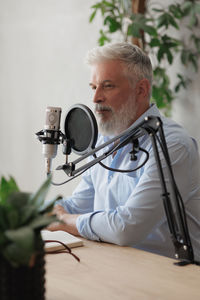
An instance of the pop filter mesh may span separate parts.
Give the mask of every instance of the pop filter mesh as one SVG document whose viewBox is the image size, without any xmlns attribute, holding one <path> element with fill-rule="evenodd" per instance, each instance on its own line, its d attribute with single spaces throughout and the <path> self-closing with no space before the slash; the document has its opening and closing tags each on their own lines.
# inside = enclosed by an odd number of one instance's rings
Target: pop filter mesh
<svg viewBox="0 0 200 300">
<path fill-rule="evenodd" d="M 65 134 L 67 138 L 71 141 L 72 145 L 72 149 L 79 154 L 81 154 L 84 152 L 88 151 L 95 145 L 98 133 L 97 127 L 96 120 L 89 108 L 84 105 L 78 104 L 80 105 L 75 105 L 68 113 L 65 120 Z"/>
</svg>

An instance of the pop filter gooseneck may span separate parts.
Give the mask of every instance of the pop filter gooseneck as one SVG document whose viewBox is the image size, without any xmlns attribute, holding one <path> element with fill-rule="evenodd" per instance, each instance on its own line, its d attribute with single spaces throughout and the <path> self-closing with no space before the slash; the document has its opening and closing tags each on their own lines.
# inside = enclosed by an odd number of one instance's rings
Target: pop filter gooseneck
<svg viewBox="0 0 200 300">
<path fill-rule="evenodd" d="M 70 141 L 72 151 L 76 154 L 83 155 L 89 152 L 95 148 L 96 143 L 98 135 L 98 129 L 96 120 L 91 110 L 86 106 L 82 104 L 77 104 L 72 106 L 68 112 L 67 112 L 64 124 L 64 129 L 66 138 Z"/>
</svg>

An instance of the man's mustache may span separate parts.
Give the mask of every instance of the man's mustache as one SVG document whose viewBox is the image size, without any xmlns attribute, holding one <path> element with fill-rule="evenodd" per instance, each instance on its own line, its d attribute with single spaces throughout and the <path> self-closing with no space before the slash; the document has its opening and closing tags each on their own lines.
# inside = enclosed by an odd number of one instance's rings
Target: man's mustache
<svg viewBox="0 0 200 300">
<path fill-rule="evenodd" d="M 112 111 L 111 107 L 102 105 L 103 104 L 96 104 L 95 107 L 95 112 L 98 111 Z"/>
</svg>

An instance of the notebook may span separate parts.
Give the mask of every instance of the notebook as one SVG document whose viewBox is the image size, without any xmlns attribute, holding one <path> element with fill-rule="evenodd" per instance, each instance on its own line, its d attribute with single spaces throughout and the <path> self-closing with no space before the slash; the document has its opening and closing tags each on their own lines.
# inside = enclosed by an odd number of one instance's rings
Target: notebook
<svg viewBox="0 0 200 300">
<path fill-rule="evenodd" d="M 41 233 L 41 235 L 44 241 L 47 240 L 53 240 L 60 241 L 66 245 L 71 248 L 82 246 L 83 246 L 83 241 L 77 237 L 70 234 L 64 231 L 56 231 L 42 230 Z M 63 249 L 63 247 L 60 243 L 54 242 L 50 242 L 52 243 L 45 243 L 45 249 L 48 253 L 48 251 Z"/>
</svg>

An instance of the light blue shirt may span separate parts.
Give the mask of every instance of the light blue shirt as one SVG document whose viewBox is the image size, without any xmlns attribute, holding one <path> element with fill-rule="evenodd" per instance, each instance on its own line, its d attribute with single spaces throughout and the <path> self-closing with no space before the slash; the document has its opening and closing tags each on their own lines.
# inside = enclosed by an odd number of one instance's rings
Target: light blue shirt
<svg viewBox="0 0 200 300">
<path fill-rule="evenodd" d="M 97 164 L 85 172 L 80 183 L 75 190 L 71 197 L 63 199 L 59 202 L 67 211 L 73 214 L 82 214 L 78 217 L 76 225 L 80 235 L 88 239 L 113 243 L 120 245 L 126 245 L 131 246 L 171 257 L 174 257 L 174 247 L 171 240 L 167 221 L 161 196 L 162 192 L 155 159 L 151 142 L 150 137 L 147 135 L 139 138 L 140 146 L 148 151 L 150 155 L 146 164 L 141 168 L 134 172 L 128 173 L 123 173 L 113 172 L 106 169 Z M 145 116 L 158 116 L 162 119 L 165 136 L 176 182 L 184 202 L 191 239 L 196 260 L 200 260 L 200 168 L 198 151 L 196 142 L 186 134 L 183 128 L 171 120 L 161 116 L 156 106 L 152 105 L 134 124 L 141 122 Z M 139 151 L 137 161 L 131 161 L 129 152 L 131 151 L 133 145 L 129 144 L 120 149 L 114 157 L 111 155 L 102 161 L 106 165 L 112 168 L 129 170 L 141 165 L 145 158 L 145 154 Z M 162 153 L 161 158 L 167 186 L 170 191 L 167 169 Z M 99 136 L 98 145 L 105 143 L 105 137 Z M 110 145 L 97 153 L 98 156 L 106 152 Z"/>
</svg>

